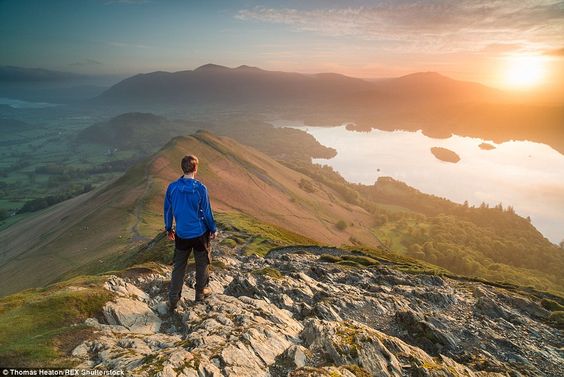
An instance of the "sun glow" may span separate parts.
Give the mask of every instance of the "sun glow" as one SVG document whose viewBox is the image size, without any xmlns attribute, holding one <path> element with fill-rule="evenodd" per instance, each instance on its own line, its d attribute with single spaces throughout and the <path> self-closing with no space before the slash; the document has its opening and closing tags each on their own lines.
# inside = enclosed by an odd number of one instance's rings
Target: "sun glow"
<svg viewBox="0 0 564 377">
<path fill-rule="evenodd" d="M 546 65 L 544 59 L 539 56 L 516 56 L 508 58 L 504 76 L 505 86 L 516 89 L 525 89 L 540 85 L 544 80 L 546 72 Z"/>
</svg>

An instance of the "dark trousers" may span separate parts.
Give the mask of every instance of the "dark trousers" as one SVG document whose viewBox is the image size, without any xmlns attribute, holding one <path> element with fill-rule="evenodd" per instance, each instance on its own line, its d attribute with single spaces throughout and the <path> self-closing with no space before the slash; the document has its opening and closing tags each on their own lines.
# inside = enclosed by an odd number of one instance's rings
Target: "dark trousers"
<svg viewBox="0 0 564 377">
<path fill-rule="evenodd" d="M 196 267 L 196 293 L 202 292 L 209 282 L 209 265 L 211 262 L 210 235 L 207 231 L 205 234 L 199 237 L 188 239 L 183 239 L 175 234 L 175 249 L 173 259 L 173 268 L 171 280 L 169 288 L 169 301 L 174 304 L 180 299 L 188 260 L 193 248 Z"/>
</svg>

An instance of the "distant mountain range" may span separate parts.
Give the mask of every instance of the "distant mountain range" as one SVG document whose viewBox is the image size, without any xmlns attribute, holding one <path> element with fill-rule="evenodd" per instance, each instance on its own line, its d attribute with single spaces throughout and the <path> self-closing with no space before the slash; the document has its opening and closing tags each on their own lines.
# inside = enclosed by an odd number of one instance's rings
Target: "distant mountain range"
<svg viewBox="0 0 564 377">
<path fill-rule="evenodd" d="M 480 84 L 454 80 L 433 72 L 419 73 L 373 82 L 334 73 L 306 74 L 265 70 L 244 65 L 234 68 L 230 68 L 213 64 L 206 64 L 196 69 L 176 72 L 156 72 L 135 75 L 114 85 L 97 97 L 95 102 L 102 103 L 120 104 L 193 103 L 263 104 L 328 104 L 336 102 L 342 105 L 354 103 L 361 104 L 376 100 L 390 101 L 419 100 L 427 102 L 429 99 L 453 102 L 475 100 L 490 100 L 500 96 L 499 91 Z"/>
<path fill-rule="evenodd" d="M 111 76 L 89 75 L 65 71 L 60 71 L 38 68 L 32 68 L 13 66 L 0 66 L 0 97 L 3 97 L 22 100 L 55 103 L 74 103 L 92 98 L 100 94 L 112 84 L 116 82 L 117 78 Z"/>
<path fill-rule="evenodd" d="M 14 66 L 0 66 L 0 82 L 44 82 L 63 81 L 72 80 L 87 77 L 84 75 L 68 72 L 59 71 L 37 68 L 30 68 Z"/>
<path fill-rule="evenodd" d="M 175 112 L 193 109 L 210 113 L 217 111 L 246 111 L 252 113 L 274 113 L 283 118 L 304 121 L 307 125 L 334 126 L 346 123 L 355 123 L 355 129 L 368 131 L 372 129 L 416 131 L 420 129 L 428 136 L 442 138 L 455 134 L 482 138 L 500 143 L 511 140 L 527 140 L 544 143 L 564 154 L 564 129 L 561 124 L 564 117 L 564 105 L 537 105 L 515 102 L 509 94 L 477 83 L 455 80 L 433 72 L 416 73 L 396 78 L 369 81 L 334 73 L 306 74 L 264 70 L 244 65 L 234 68 L 211 64 L 207 64 L 196 69 L 176 72 L 156 72 L 135 75 L 114 85 L 87 103 L 92 105 L 123 108 L 129 111 L 147 111 L 160 112 L 171 109 Z"/>
</svg>

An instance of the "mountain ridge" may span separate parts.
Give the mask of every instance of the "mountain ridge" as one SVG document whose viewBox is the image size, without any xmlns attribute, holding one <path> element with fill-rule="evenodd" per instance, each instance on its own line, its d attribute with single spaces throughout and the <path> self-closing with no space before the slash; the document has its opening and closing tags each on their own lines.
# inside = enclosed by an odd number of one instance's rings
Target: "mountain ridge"
<svg viewBox="0 0 564 377">
<path fill-rule="evenodd" d="M 246 91 L 238 93 L 244 97 L 236 99 L 248 103 L 251 99 L 262 102 L 298 99 L 320 101 L 326 101 L 331 98 L 338 99 L 349 94 L 353 95 L 373 91 L 388 91 L 396 86 L 400 85 L 400 92 L 422 86 L 430 86 L 444 92 L 443 97 L 455 94 L 460 97 L 465 90 L 482 90 L 476 96 L 484 98 L 499 94 L 498 91 L 480 84 L 460 81 L 435 73 L 418 73 L 372 82 L 336 73 L 303 74 L 294 72 L 270 71 L 244 65 L 234 68 L 209 63 L 192 70 L 169 72 L 158 71 L 132 76 L 116 84 L 96 98 L 96 101 L 117 103 L 125 101 L 147 101 L 141 94 L 148 95 L 147 92 L 151 92 L 151 100 L 175 100 L 173 93 L 177 96 L 176 101 L 197 100 L 195 94 L 190 94 L 190 90 L 198 93 L 213 101 L 232 101 L 236 100 L 224 95 L 211 95 L 208 91 L 212 88 L 217 91 L 229 93 L 236 86 L 246 87 Z M 136 90 L 145 85 L 144 93 Z M 282 95 L 276 95 L 272 90 L 280 91 Z M 161 82 L 154 82 L 160 78 Z"/>
</svg>

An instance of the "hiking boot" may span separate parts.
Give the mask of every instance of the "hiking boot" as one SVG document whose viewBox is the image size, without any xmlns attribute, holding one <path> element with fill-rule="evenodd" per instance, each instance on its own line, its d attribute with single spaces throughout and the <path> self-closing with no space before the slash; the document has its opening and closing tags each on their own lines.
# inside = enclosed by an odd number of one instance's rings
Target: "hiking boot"
<svg viewBox="0 0 564 377">
<path fill-rule="evenodd" d="M 167 300 L 167 308 L 169 312 L 169 313 L 173 313 L 175 310 L 177 306 L 177 302 L 172 303 L 171 301 Z"/>
<path fill-rule="evenodd" d="M 212 292 L 210 288 L 206 287 L 200 292 L 197 292 L 195 297 L 195 301 L 199 302 L 204 300 L 206 297 L 210 296 Z"/>
</svg>

